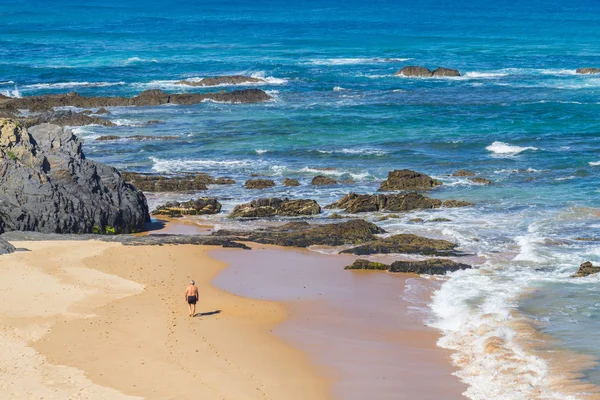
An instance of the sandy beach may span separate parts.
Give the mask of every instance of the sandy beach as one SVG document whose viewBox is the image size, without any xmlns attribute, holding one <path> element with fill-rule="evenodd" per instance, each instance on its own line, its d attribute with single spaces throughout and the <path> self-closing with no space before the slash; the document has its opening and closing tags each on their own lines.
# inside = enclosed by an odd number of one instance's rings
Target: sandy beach
<svg viewBox="0 0 600 400">
<path fill-rule="evenodd" d="M 376 398 L 460 398 L 464 387 L 453 375 L 447 352 L 435 347 L 436 333 L 406 314 L 406 304 L 400 300 L 394 309 L 383 309 L 389 299 L 398 300 L 398 292 L 382 286 L 381 293 L 388 293 L 358 307 L 365 295 L 386 280 L 402 290 L 407 277 L 378 274 L 361 274 L 373 284 L 362 285 L 360 275 L 339 268 L 346 260 L 340 258 L 331 266 L 332 257 L 268 247 L 249 251 L 187 245 L 173 246 L 129 246 L 95 241 L 51 241 L 43 242 L 14 242 L 15 246 L 30 250 L 2 256 L 0 276 L 0 399 L 43 399 L 180 399 L 184 398 L 221 399 L 332 399 Z M 188 280 L 195 279 L 201 293 L 196 318 L 190 318 L 182 295 Z M 340 309 L 340 302 L 347 294 L 330 278 L 343 275 L 356 283 L 350 288 L 358 294 L 356 302 Z M 312 289 L 310 296 L 296 296 L 299 281 Z M 274 269 L 286 259 L 288 268 L 278 274 Z M 332 292 L 322 299 L 312 295 L 325 289 Z M 318 272 L 324 260 L 330 267 Z M 253 291 L 243 290 L 244 284 L 252 286 Z M 373 306 L 370 318 L 363 313 Z"/>
</svg>

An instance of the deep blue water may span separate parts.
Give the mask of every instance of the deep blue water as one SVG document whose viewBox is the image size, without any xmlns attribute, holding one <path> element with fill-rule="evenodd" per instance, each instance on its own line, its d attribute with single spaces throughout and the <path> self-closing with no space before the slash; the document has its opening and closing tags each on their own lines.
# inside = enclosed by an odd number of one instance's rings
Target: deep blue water
<svg viewBox="0 0 600 400">
<path fill-rule="evenodd" d="M 475 201 L 475 208 L 412 213 L 382 224 L 390 231 L 405 231 L 447 237 L 460 243 L 466 251 L 480 255 L 478 270 L 453 275 L 434 299 L 433 313 L 448 345 L 461 354 L 472 353 L 481 364 L 464 366 L 462 378 L 471 383 L 470 398 L 527 398 L 529 388 L 548 390 L 544 379 L 513 384 L 511 390 L 494 391 L 505 382 L 497 379 L 486 385 L 484 370 L 496 370 L 508 361 L 485 354 L 478 345 L 487 337 L 501 337 L 508 352 L 519 353 L 519 344 L 513 341 L 512 310 L 520 310 L 540 324 L 540 329 L 560 340 L 559 346 L 600 358 L 593 336 L 582 339 L 581 332 L 599 329 L 600 323 L 595 313 L 581 313 L 598 294 L 596 278 L 577 281 L 582 290 L 573 292 L 571 275 L 582 260 L 600 263 L 600 243 L 572 240 L 577 237 L 600 238 L 600 209 L 598 205 L 600 171 L 600 75 L 575 75 L 577 67 L 600 67 L 600 4 L 596 1 L 526 1 L 513 4 L 487 0 L 477 2 L 428 0 L 417 2 L 377 1 L 302 1 L 298 2 L 212 1 L 199 2 L 125 1 L 80 2 L 0 1 L 0 94 L 23 95 L 76 91 L 85 95 L 134 95 L 145 89 L 159 88 L 169 92 L 231 90 L 237 87 L 191 88 L 174 84 L 180 79 L 242 73 L 265 78 L 268 83 L 258 86 L 274 96 L 268 103 L 251 105 L 204 103 L 198 105 L 111 109 L 110 118 L 121 126 L 106 128 L 94 126 L 76 128 L 88 157 L 128 170 L 163 172 L 199 171 L 236 177 L 238 186 L 210 190 L 225 203 L 225 210 L 256 196 L 240 186 L 251 172 L 269 176 L 280 182 L 284 177 L 298 178 L 304 184 L 319 173 L 356 181 L 331 188 L 274 188 L 260 194 L 315 198 L 325 205 L 350 191 L 373 192 L 390 169 L 409 168 L 429 173 L 446 184 L 432 195 Z M 392 75 L 406 65 L 459 68 L 462 78 L 412 79 Z M 101 142 L 93 140 L 100 135 L 176 135 L 179 140 Z M 493 186 L 481 186 L 450 175 L 462 167 L 494 181 Z M 453 220 L 445 223 L 416 225 L 408 221 L 417 216 L 427 219 L 442 215 Z M 545 364 L 526 357 L 515 359 L 542 377 Z M 532 288 L 539 294 L 525 305 L 518 299 Z M 549 301 L 568 293 L 575 307 Z M 589 370 L 587 378 L 600 385 L 600 376 Z M 161 125 L 143 125 L 148 120 L 166 121 Z M 163 200 L 150 196 L 151 205 Z"/>
</svg>

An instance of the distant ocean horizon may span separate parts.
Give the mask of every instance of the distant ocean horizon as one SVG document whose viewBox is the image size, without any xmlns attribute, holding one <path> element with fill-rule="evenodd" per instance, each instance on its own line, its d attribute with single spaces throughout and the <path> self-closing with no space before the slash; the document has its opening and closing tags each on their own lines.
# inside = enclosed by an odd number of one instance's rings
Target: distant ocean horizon
<svg viewBox="0 0 600 400">
<path fill-rule="evenodd" d="M 0 4 L 0 94 L 14 97 L 77 91 L 82 95 L 132 96 L 149 89 L 198 93 L 254 87 L 265 90 L 273 99 L 261 104 L 229 104 L 209 102 L 189 106 L 113 107 L 109 117 L 117 127 L 86 126 L 73 129 L 84 141 L 85 156 L 125 171 L 160 173 L 202 172 L 235 178 L 237 185 L 210 189 L 224 203 L 224 211 L 258 196 L 240 185 L 253 173 L 278 181 L 278 186 L 261 191 L 261 197 L 283 196 L 314 199 L 324 206 L 350 192 L 373 193 L 390 170 L 407 168 L 429 174 L 445 183 L 431 197 L 472 201 L 475 207 L 414 212 L 377 223 L 390 233 L 407 232 L 452 240 L 471 257 L 475 268 L 450 274 L 427 307 L 425 322 L 441 331 L 440 347 L 452 349 L 458 376 L 470 386 L 466 394 L 470 399 L 580 399 L 597 393 L 600 386 L 600 298 L 599 277 L 571 278 L 583 261 L 600 262 L 600 75 L 576 74 L 577 67 L 600 67 L 600 4 L 596 1 L 527 1 L 512 3 L 427 0 L 404 4 L 390 0 L 354 1 L 255 2 L 246 0 L 206 1 L 195 4 L 152 1 L 54 2 L 28 0 Z M 177 85 L 180 80 L 235 74 L 262 78 L 259 83 L 202 88 Z M 413 65 L 454 68 L 461 72 L 461 77 L 413 78 L 394 75 L 399 69 Z M 99 135 L 173 136 L 172 140 L 98 141 Z M 310 186 L 311 178 L 321 174 L 346 182 L 330 188 Z M 453 173 L 463 168 L 494 182 L 485 186 Z M 302 186 L 290 189 L 279 184 L 286 177 L 300 180 Z M 218 226 L 234 223 L 220 217 L 212 217 Z M 150 195 L 151 207 L 167 197 Z M 375 222 L 381 214 L 367 214 L 365 218 Z M 324 221 L 331 212 L 326 210 L 316 221 Z M 443 216 L 448 222 L 427 222 Z M 150 120 L 161 120 L 164 124 L 146 124 Z"/>
</svg>

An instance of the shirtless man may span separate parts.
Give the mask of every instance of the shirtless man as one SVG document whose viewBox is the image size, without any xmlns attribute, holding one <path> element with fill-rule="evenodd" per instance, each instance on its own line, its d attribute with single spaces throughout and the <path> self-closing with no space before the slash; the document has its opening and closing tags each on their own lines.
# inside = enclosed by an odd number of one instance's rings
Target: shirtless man
<svg viewBox="0 0 600 400">
<path fill-rule="evenodd" d="M 189 316 L 192 317 L 195 315 L 195 306 L 198 299 L 198 289 L 195 285 L 195 284 L 194 280 L 190 280 L 190 285 L 186 288 L 185 295 L 185 300 L 187 301 L 188 305 L 189 312 Z"/>
</svg>

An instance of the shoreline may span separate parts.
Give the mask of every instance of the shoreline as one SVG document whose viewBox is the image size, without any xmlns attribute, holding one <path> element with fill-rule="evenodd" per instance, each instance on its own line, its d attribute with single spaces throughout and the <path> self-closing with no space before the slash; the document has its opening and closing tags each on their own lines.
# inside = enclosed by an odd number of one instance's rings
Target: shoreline
<svg viewBox="0 0 600 400">
<path fill-rule="evenodd" d="M 48 310 L 42 327 L 38 326 L 39 315 L 11 317 L 0 313 L 0 319 L 28 334 L 11 341 L 24 352 L 33 352 L 47 368 L 63 368 L 69 371 L 63 379 L 74 384 L 54 388 L 45 377 L 47 373 L 31 367 L 24 367 L 38 385 L 36 391 L 46 391 L 49 399 L 73 396 L 76 387 L 85 387 L 88 395 L 115 398 L 150 398 L 177 397 L 202 394 L 203 398 L 256 398 L 280 398 L 309 397 L 314 399 L 347 398 L 350 373 L 342 367 L 314 357 L 314 347 L 297 332 L 313 329 L 313 336 L 323 333 L 321 325 L 303 325 L 303 319 L 318 312 L 324 320 L 335 318 L 339 310 L 325 307 L 318 300 L 286 299 L 272 300 L 238 295 L 235 290 L 222 290 L 216 282 L 225 280 L 234 285 L 239 279 L 226 278 L 235 268 L 218 259 L 222 254 L 243 260 L 249 255 L 238 250 L 189 245 L 144 246 L 128 247 L 120 244 L 94 241 L 13 242 L 17 247 L 28 248 L 32 252 L 18 252 L 2 258 L 16 271 L 26 264 L 31 266 L 26 274 L 40 274 L 52 281 L 56 292 L 67 291 L 62 308 Z M 407 331 L 393 333 L 389 325 L 385 334 L 376 332 L 378 339 L 414 351 L 411 358 L 397 357 L 391 366 L 401 365 L 406 373 L 413 369 L 419 353 L 448 354 L 434 345 L 438 334 L 418 321 L 400 318 Z M 342 260 L 349 257 L 329 256 L 303 250 L 253 244 L 252 257 L 265 260 L 263 250 L 274 252 L 296 266 L 307 256 L 325 260 L 329 270 L 347 277 L 371 276 L 388 282 L 388 274 L 348 271 L 329 265 L 332 259 Z M 189 320 L 179 293 L 190 278 L 195 279 L 202 293 L 198 311 L 207 315 Z M 449 371 L 446 382 L 456 383 L 456 399 L 465 388 L 452 374 L 449 356 L 434 360 L 440 370 Z M 20 398 L 22 387 L 8 381 L 0 382 L 0 387 Z M 422 336 L 422 329 L 430 331 L 424 347 L 422 338 L 411 338 L 411 330 Z M 397 393 L 393 384 L 383 390 L 379 381 L 378 395 Z M 14 292 L 6 291 L 2 302 L 14 305 Z M 321 348 L 338 333 L 326 331 Z M 374 387 L 362 381 L 363 393 L 373 394 Z M 165 230 L 178 231 L 177 222 L 166 222 Z M 280 290 L 277 282 L 271 282 L 264 293 Z M 393 275 L 394 282 L 421 278 Z M 361 365 L 346 359 L 346 367 L 362 369 Z M 35 264 L 40 257 L 47 261 L 44 267 Z M 424 372 L 431 377 L 431 368 L 420 368 Z M 372 333 L 365 329 L 361 341 Z M 413 383 L 410 387 L 418 392 L 420 386 Z M 131 368 L 136 369 L 136 377 L 131 376 Z M 249 268 L 256 273 L 260 265 Z M 390 383 L 400 378 L 391 375 Z M 375 357 L 370 363 L 382 362 Z M 288 286 L 294 277 L 288 275 Z M 172 269 L 164 269 L 168 265 L 177 266 Z M 362 393 L 354 386 L 353 393 Z"/>
</svg>

